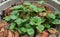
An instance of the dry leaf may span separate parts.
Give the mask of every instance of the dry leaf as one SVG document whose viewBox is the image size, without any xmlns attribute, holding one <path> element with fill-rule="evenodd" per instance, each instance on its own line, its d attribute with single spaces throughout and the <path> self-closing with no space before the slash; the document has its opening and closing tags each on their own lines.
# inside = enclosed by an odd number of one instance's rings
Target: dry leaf
<svg viewBox="0 0 60 37">
<path fill-rule="evenodd" d="M 6 21 L 4 24 L 4 27 L 8 27 L 8 23 Z"/>
<path fill-rule="evenodd" d="M 5 16 L 9 15 L 11 10 L 10 11 L 10 7 L 4 10 Z"/>
<path fill-rule="evenodd" d="M 0 30 L 4 32 L 6 30 L 4 28 L 0 28 L 2 29 Z"/>
<path fill-rule="evenodd" d="M 45 8 L 45 6 L 43 5 L 40 6 L 43 8 Z"/>
<path fill-rule="evenodd" d="M 13 33 L 9 30 L 8 31 L 8 37 L 13 37 Z"/>
<path fill-rule="evenodd" d="M 0 37 L 4 37 L 4 35 L 2 34 L 4 34 L 1 30 L 0 33 Z"/>
<path fill-rule="evenodd" d="M 51 9 L 49 7 L 45 6 L 45 7 L 47 11 L 47 12 L 51 13 Z"/>
<path fill-rule="evenodd" d="M 0 36 L 4 37 L 7 36 L 7 30 L 6 32 L 5 28 L 1 28 L 0 32 Z"/>
<path fill-rule="evenodd" d="M 0 22 L 0 28 L 5 27 L 9 26 L 8 25 L 8 23 L 6 22 Z"/>
<path fill-rule="evenodd" d="M 40 16 L 44 16 L 42 17 L 46 16 L 46 14 L 44 11 L 43 13 L 41 12 L 37 14 Z"/>
<path fill-rule="evenodd" d="M 38 37 L 48 37 L 49 33 L 45 31 L 43 31 L 42 34 L 39 34 Z"/>
<path fill-rule="evenodd" d="M 15 36 L 14 34 L 15 37 L 19 37 L 19 33 L 16 31 L 14 32 Z"/>
<path fill-rule="evenodd" d="M 6 28 L 4 32 L 4 37 L 7 37 L 8 33 L 8 30 Z"/>
<path fill-rule="evenodd" d="M 48 30 L 51 34 L 58 34 L 58 31 L 56 29 L 53 28 Z"/>
</svg>

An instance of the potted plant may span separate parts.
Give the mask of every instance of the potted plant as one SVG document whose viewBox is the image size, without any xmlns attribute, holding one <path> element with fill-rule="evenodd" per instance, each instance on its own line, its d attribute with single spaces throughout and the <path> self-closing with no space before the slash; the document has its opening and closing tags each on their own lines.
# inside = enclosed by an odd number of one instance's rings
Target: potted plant
<svg viewBox="0 0 60 37">
<path fill-rule="evenodd" d="M 29 36 L 29 37 L 33 35 L 33 37 L 35 37 L 38 33 L 38 37 L 48 37 L 50 32 L 51 32 L 50 29 L 53 28 L 55 27 L 53 26 L 60 24 L 60 20 L 59 20 L 57 15 L 59 14 L 55 13 L 51 13 L 53 12 L 46 6 L 44 6 L 44 1 L 39 1 L 41 2 L 35 2 L 35 4 L 28 2 L 23 2 L 22 5 L 19 5 L 9 8 L 9 10 L 6 14 L 8 15 L 4 15 L 6 16 L 2 19 L 7 22 L 8 22 L 9 26 L 9 30 L 13 32 L 14 33 L 16 29 L 20 35 L 20 36 L 25 35 L 27 35 L 27 37 Z"/>
</svg>

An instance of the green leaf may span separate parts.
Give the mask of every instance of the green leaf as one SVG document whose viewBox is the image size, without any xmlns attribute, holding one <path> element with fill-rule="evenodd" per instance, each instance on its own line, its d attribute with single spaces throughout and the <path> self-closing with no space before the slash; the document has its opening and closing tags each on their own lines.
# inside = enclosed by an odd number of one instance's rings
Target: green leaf
<svg viewBox="0 0 60 37">
<path fill-rule="evenodd" d="M 38 12 L 38 7 L 34 6 L 35 5 L 30 5 L 30 7 L 33 11 Z"/>
<path fill-rule="evenodd" d="M 56 17 L 58 19 L 60 19 L 60 15 L 59 11 L 55 11 Z"/>
<path fill-rule="evenodd" d="M 26 28 L 33 28 L 29 25 L 31 24 L 25 24 Z"/>
<path fill-rule="evenodd" d="M 17 16 L 13 15 L 10 15 L 10 18 L 13 20 L 17 19 Z"/>
<path fill-rule="evenodd" d="M 12 31 L 14 31 L 16 24 L 15 23 L 11 23 L 9 29 Z"/>
<path fill-rule="evenodd" d="M 47 15 L 45 15 L 49 18 L 54 19 L 57 17 L 52 13 L 47 13 Z"/>
<path fill-rule="evenodd" d="M 45 8 L 43 8 L 39 7 L 38 10 L 40 12 L 45 11 Z"/>
<path fill-rule="evenodd" d="M 3 18 L 4 20 L 9 21 L 11 20 L 9 16 L 7 16 Z"/>
<path fill-rule="evenodd" d="M 23 31 L 22 33 L 21 28 L 17 28 L 17 29 L 20 35 L 21 33 L 22 35 Z"/>
<path fill-rule="evenodd" d="M 39 25 L 36 27 L 37 29 L 40 33 L 44 30 L 44 26 L 43 25 Z"/>
<path fill-rule="evenodd" d="M 24 6 L 20 5 L 12 7 L 9 9 L 14 10 L 23 10 L 24 8 Z"/>
<path fill-rule="evenodd" d="M 19 12 L 17 11 L 13 11 L 12 10 L 11 15 L 15 15 L 18 16 L 19 14 Z"/>
<path fill-rule="evenodd" d="M 18 24 L 19 27 L 22 22 L 22 19 L 18 18 L 14 21 Z"/>
<path fill-rule="evenodd" d="M 46 27 L 44 28 L 50 29 L 51 26 L 48 24 L 43 25 Z"/>
<path fill-rule="evenodd" d="M 27 33 L 30 35 L 33 35 L 34 34 L 34 30 L 32 29 L 27 29 Z"/>
<path fill-rule="evenodd" d="M 21 31 L 25 33 L 27 32 L 27 29 L 23 27 L 21 27 Z"/>
<path fill-rule="evenodd" d="M 23 19 L 22 21 L 23 23 L 29 20 L 27 19 Z"/>
<path fill-rule="evenodd" d="M 41 18 L 41 23 L 43 23 L 47 20 L 45 18 Z"/>
<path fill-rule="evenodd" d="M 32 11 L 28 9 L 27 9 L 24 11 L 27 13 Z"/>
<path fill-rule="evenodd" d="M 41 5 L 45 3 L 43 0 L 37 3 L 40 3 L 38 4 L 42 4 Z"/>
<path fill-rule="evenodd" d="M 45 8 L 38 7 L 33 5 L 30 5 L 30 8 L 35 12 L 40 12 L 45 11 Z"/>
<path fill-rule="evenodd" d="M 58 14 L 56 14 L 56 18 L 59 19 L 60 19 L 60 15 Z"/>
<path fill-rule="evenodd" d="M 55 19 L 51 22 L 54 24 L 60 24 L 60 20 L 56 19 Z"/>
<path fill-rule="evenodd" d="M 34 17 L 30 19 L 30 24 L 33 25 L 39 25 L 45 21 L 45 19 L 43 19 L 37 16 Z"/>
</svg>

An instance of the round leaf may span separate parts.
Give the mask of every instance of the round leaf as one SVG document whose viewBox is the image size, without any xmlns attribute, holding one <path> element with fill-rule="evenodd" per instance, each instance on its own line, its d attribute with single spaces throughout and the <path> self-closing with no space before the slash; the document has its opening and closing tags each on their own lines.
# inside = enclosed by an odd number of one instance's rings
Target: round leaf
<svg viewBox="0 0 60 37">
<path fill-rule="evenodd" d="M 34 30 L 32 29 L 27 29 L 27 33 L 30 35 L 33 35 L 34 34 Z"/>
<path fill-rule="evenodd" d="M 42 32 L 44 30 L 44 26 L 43 25 L 39 25 L 36 27 L 39 32 Z"/>
</svg>

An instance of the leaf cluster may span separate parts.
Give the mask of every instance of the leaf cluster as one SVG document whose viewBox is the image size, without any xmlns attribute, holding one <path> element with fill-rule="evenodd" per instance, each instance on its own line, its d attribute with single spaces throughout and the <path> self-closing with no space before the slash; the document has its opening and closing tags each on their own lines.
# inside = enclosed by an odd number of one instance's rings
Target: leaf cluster
<svg viewBox="0 0 60 37">
<path fill-rule="evenodd" d="M 35 31 L 36 29 L 38 33 L 39 31 L 41 33 L 43 30 L 53 28 L 50 26 L 54 24 L 55 25 L 56 25 L 60 24 L 60 20 L 56 17 L 59 17 L 57 15 L 59 14 L 48 13 L 46 9 L 44 8 L 35 6 L 28 2 L 25 2 L 24 5 L 20 5 L 9 8 L 12 10 L 9 16 L 6 16 L 2 19 L 6 21 L 10 24 L 10 25 L 9 29 L 14 32 L 14 30 L 17 30 L 20 34 L 24 34 L 33 35 Z M 46 14 L 46 16 L 45 17 L 41 17 L 37 14 L 40 13 L 42 12 L 42 14 L 44 10 Z M 38 3 L 42 5 L 44 1 L 41 1 Z"/>
</svg>

